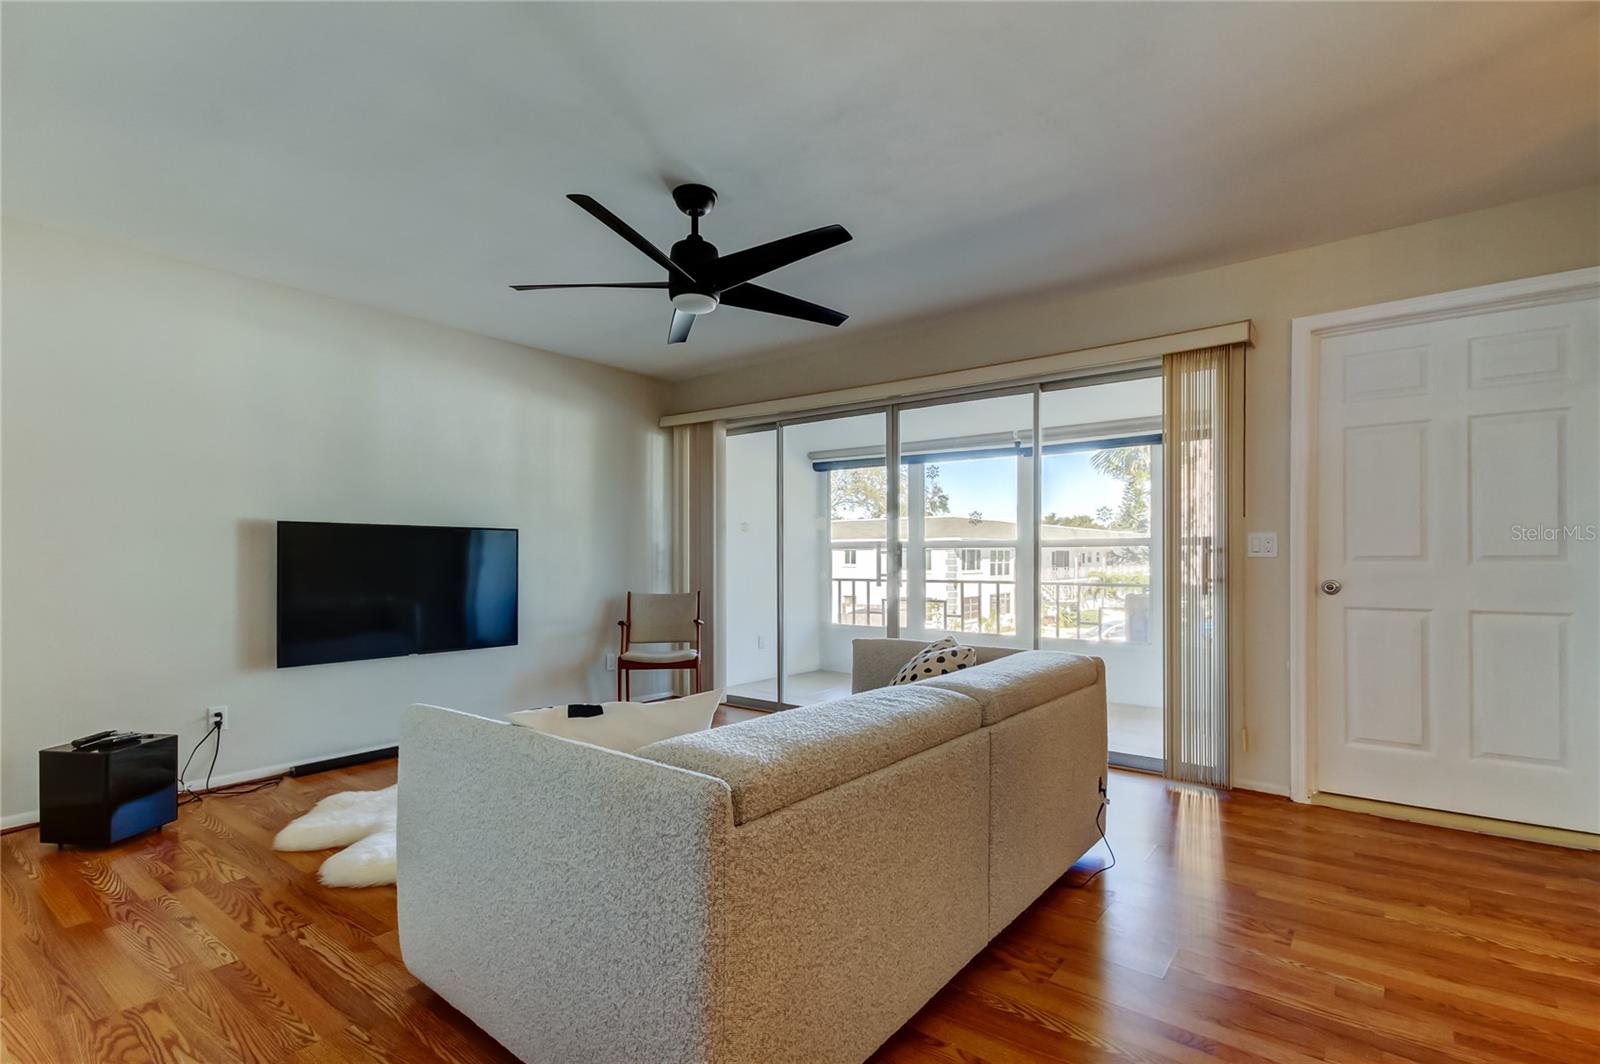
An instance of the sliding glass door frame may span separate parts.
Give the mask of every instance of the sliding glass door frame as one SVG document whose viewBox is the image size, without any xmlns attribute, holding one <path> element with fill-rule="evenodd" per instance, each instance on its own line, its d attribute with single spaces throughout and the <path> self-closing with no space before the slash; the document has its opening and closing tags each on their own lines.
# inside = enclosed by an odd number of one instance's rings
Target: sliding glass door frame
<svg viewBox="0 0 1600 1064">
<path fill-rule="evenodd" d="M 776 584 L 775 591 L 776 613 L 775 644 L 776 671 L 775 676 L 775 698 L 780 709 L 786 705 L 784 698 L 784 685 L 787 672 L 785 656 L 785 582 L 784 577 L 785 555 L 784 458 L 784 422 L 774 425 L 774 490 L 776 507 L 775 536 L 776 552 L 774 570 Z"/>
<path fill-rule="evenodd" d="M 775 544 L 776 652 L 776 702 L 741 696 L 737 703 L 764 709 L 789 708 L 785 686 L 788 673 L 785 602 L 785 532 L 784 463 L 786 430 L 801 425 L 842 418 L 875 415 L 884 418 L 885 506 L 885 573 L 884 628 L 889 639 L 901 637 L 901 591 L 911 591 L 906 581 L 907 543 L 901 539 L 902 443 L 899 422 L 903 411 L 950 405 L 975 400 L 1024 395 L 1030 398 L 1031 417 L 1023 450 L 1029 484 L 1027 515 L 1019 505 L 1017 554 L 1020 561 L 1024 545 L 1028 547 L 1031 605 L 1027 637 L 1019 631 L 1016 645 L 1037 650 L 1041 644 L 1042 599 L 1040 565 L 1040 526 L 1044 516 L 1042 399 L 1044 392 L 1160 376 L 1160 363 L 1020 384 L 955 390 L 893 402 L 849 406 L 772 420 L 754 420 L 729 427 L 729 435 L 768 431 L 774 432 L 773 473 L 777 508 Z M 1112 752 L 1111 763 L 1141 770 L 1161 772 L 1161 759 Z M 1025 519 L 1029 528 L 1025 536 L 1020 529 Z"/>
</svg>

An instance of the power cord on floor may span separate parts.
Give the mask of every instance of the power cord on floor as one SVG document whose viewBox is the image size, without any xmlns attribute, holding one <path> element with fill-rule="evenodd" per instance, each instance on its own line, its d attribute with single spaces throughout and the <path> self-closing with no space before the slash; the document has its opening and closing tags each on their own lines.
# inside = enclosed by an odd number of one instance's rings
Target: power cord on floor
<svg viewBox="0 0 1600 1064">
<path fill-rule="evenodd" d="M 1096 823 L 1101 842 L 1105 844 L 1106 849 L 1111 858 L 1110 862 L 1098 869 L 1080 882 L 1067 884 L 1073 889 L 1081 889 L 1087 886 L 1103 873 L 1116 865 L 1117 859 L 1107 837 L 1105 825 L 1106 811 L 1109 804 L 1109 797 L 1103 797 L 1097 815 Z"/>
<path fill-rule="evenodd" d="M 231 797 L 253 793 L 281 783 L 281 775 L 262 781 L 245 781 L 240 783 L 211 787 L 211 778 L 218 759 L 222 739 L 220 722 L 214 722 L 211 727 L 192 749 L 179 774 L 179 805 L 193 804 L 208 796 Z M 188 786 L 185 780 L 189 767 L 196 754 L 213 735 L 215 740 L 210 762 L 207 768 L 204 787 L 197 791 Z"/>
</svg>

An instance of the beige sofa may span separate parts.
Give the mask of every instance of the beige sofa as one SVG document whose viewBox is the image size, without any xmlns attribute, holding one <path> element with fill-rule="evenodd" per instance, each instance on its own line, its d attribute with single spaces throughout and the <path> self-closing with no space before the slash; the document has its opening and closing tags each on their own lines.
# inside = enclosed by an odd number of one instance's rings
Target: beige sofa
<svg viewBox="0 0 1600 1064">
<path fill-rule="evenodd" d="M 412 706 L 402 730 L 399 825 L 399 926 L 404 961 L 417 976 L 525 1061 L 749 1064 L 862 1061 L 1095 842 L 1106 760 L 1105 671 L 1096 658 L 1036 652 L 999 656 L 957 675 L 878 689 L 920 644 L 858 640 L 856 687 L 851 697 L 653 744 L 629 755 L 435 707 Z"/>
</svg>

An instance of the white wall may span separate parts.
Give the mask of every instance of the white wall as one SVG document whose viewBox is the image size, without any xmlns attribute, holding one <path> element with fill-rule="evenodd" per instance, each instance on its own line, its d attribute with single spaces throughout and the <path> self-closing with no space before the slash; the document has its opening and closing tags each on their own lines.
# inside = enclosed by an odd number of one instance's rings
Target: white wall
<svg viewBox="0 0 1600 1064">
<path fill-rule="evenodd" d="M 4 774 L 0 813 L 12 824 L 37 807 L 36 750 L 109 726 L 179 733 L 184 754 L 203 733 L 205 705 L 232 707 L 216 774 L 223 779 L 395 741 L 403 707 L 424 700 L 488 715 L 611 691 L 614 677 L 603 670 L 625 589 L 666 587 L 666 438 L 656 427 L 663 387 L 642 377 L 8 220 L 3 227 L 3 597 L 0 717 Z M 520 646 L 280 670 L 275 669 L 274 521 L 280 519 L 507 526 L 521 529 Z"/>
</svg>

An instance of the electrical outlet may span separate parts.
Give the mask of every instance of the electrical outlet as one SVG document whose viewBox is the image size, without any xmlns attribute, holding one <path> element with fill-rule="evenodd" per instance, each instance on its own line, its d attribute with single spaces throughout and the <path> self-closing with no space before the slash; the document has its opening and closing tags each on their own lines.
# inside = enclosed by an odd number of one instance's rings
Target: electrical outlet
<svg viewBox="0 0 1600 1064">
<path fill-rule="evenodd" d="M 219 727 L 226 731 L 229 727 L 229 706 L 207 706 L 207 717 L 208 725 L 212 727 Z"/>
<path fill-rule="evenodd" d="M 608 672 L 615 672 L 617 665 L 617 661 L 616 654 L 612 652 L 606 652 L 604 655 L 604 669 Z"/>
<path fill-rule="evenodd" d="M 764 635 L 758 634 L 756 637 L 756 648 L 763 651 L 766 647 L 766 640 Z"/>
<path fill-rule="evenodd" d="M 1247 556 L 1254 558 L 1274 558 L 1278 556 L 1277 536 L 1275 532 L 1250 532 L 1247 537 Z"/>
</svg>

